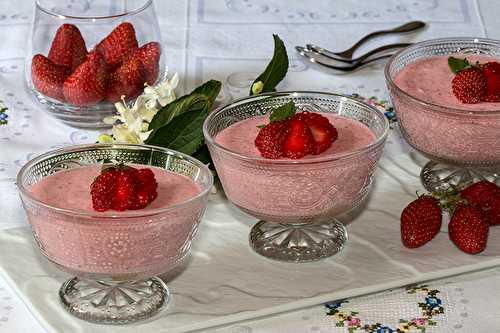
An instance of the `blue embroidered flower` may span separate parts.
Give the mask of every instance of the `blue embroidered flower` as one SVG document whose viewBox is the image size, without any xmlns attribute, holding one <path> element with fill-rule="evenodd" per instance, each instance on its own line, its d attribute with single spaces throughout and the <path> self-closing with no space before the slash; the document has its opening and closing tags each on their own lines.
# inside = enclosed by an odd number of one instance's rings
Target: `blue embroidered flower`
<svg viewBox="0 0 500 333">
<path fill-rule="evenodd" d="M 376 333 L 392 333 L 395 331 L 389 327 L 385 326 L 381 326 L 381 327 L 377 329 Z"/>
<path fill-rule="evenodd" d="M 431 309 L 440 306 L 442 302 L 441 300 L 433 296 L 427 296 L 425 299 L 426 303 Z"/>
<path fill-rule="evenodd" d="M 4 112 L 8 109 L 4 108 L 3 108 L 1 109 L 0 110 L 0 125 L 2 125 L 7 124 L 8 120 L 7 121 L 8 117 L 8 115 Z"/>
<path fill-rule="evenodd" d="M 329 310 L 334 310 L 339 308 L 345 301 L 346 300 L 336 300 L 338 301 L 334 301 L 328 302 L 324 304 L 326 308 L 331 309 Z"/>
</svg>

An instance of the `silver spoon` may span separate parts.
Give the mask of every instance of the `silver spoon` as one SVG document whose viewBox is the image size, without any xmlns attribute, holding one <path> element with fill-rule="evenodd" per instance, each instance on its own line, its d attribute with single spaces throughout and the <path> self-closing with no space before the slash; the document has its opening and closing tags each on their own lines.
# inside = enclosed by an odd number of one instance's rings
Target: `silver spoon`
<svg viewBox="0 0 500 333">
<path fill-rule="evenodd" d="M 363 37 L 352 46 L 348 49 L 340 52 L 333 52 L 329 51 L 332 57 L 344 59 L 351 59 L 355 51 L 363 44 L 367 41 L 375 37 L 383 35 L 390 34 L 405 33 L 415 31 L 423 28 L 427 25 L 423 22 L 419 21 L 412 21 L 399 26 L 392 29 L 376 31 L 369 34 Z"/>
<path fill-rule="evenodd" d="M 352 59 L 345 59 L 337 57 L 329 51 L 325 49 L 315 45 L 311 44 L 307 44 L 306 48 L 316 53 L 333 60 L 351 64 L 355 63 L 359 61 L 363 61 L 369 58 L 373 55 L 380 53 L 385 53 L 385 51 L 392 51 L 397 49 L 405 48 L 413 44 L 411 43 L 397 43 L 393 44 L 390 44 L 379 47 L 372 50 L 356 58 Z M 296 50 L 300 52 L 299 50 L 304 48 L 296 46 Z"/>
<path fill-rule="evenodd" d="M 365 66 L 378 61 L 390 58 L 394 54 L 387 54 L 376 57 L 373 57 L 364 61 L 359 61 L 352 64 L 348 64 L 342 63 L 337 60 L 333 60 L 325 57 L 305 48 L 301 47 L 296 47 L 298 52 L 312 63 L 314 63 L 329 69 L 336 74 L 345 74 L 353 72 Z"/>
</svg>

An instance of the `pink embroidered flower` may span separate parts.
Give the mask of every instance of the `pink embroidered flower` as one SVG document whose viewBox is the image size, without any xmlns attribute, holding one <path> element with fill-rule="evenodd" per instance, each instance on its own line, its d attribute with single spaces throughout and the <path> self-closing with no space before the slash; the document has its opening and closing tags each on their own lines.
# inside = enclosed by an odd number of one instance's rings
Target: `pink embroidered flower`
<svg viewBox="0 0 500 333">
<path fill-rule="evenodd" d="M 419 326 L 422 326 L 426 324 L 426 319 L 424 318 L 417 318 L 412 321 Z"/>
<path fill-rule="evenodd" d="M 348 325 L 349 326 L 357 326 L 359 325 L 361 321 L 360 319 L 356 317 L 353 317 L 349 320 Z"/>
</svg>

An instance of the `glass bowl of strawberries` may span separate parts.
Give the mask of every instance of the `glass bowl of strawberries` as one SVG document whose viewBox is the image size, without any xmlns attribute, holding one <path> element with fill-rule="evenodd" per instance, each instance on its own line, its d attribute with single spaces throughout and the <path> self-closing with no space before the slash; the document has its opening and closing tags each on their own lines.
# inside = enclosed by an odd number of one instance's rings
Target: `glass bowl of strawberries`
<svg viewBox="0 0 500 333">
<path fill-rule="evenodd" d="M 385 78 L 403 137 L 414 148 L 430 160 L 421 170 L 421 180 L 427 191 L 446 190 L 451 186 L 461 188 L 481 179 L 487 179 L 493 182 L 500 183 L 500 77 L 500 41 L 488 39 L 459 37 L 430 40 L 415 44 L 395 54 L 385 67 Z"/>
<path fill-rule="evenodd" d="M 347 234 L 344 226 L 336 217 L 358 206 L 365 198 L 369 192 L 373 174 L 383 150 L 389 127 L 387 119 L 381 111 L 359 101 L 342 95 L 314 92 L 279 92 L 259 95 L 242 99 L 214 111 L 209 115 L 204 124 L 204 135 L 220 180 L 228 199 L 240 209 L 260 220 L 250 231 L 250 245 L 259 254 L 272 259 L 290 262 L 306 262 L 328 257 L 341 251 L 347 240 Z"/>
<path fill-rule="evenodd" d="M 170 299 L 169 291 L 164 281 L 157 276 L 171 271 L 188 255 L 206 206 L 213 179 L 211 171 L 202 163 L 191 157 L 169 149 L 144 145 L 118 144 L 92 144 L 68 147 L 48 152 L 31 160 L 20 170 L 17 180 L 20 196 L 37 244 L 43 256 L 63 271 L 75 276 L 63 283 L 59 291 L 60 302 L 68 312 L 81 319 L 97 323 L 124 324 L 150 317 L 163 308 Z"/>
<path fill-rule="evenodd" d="M 145 84 L 153 85 L 165 76 L 165 66 L 162 51 L 160 31 L 152 0 L 117 1 L 113 2 L 99 0 L 79 4 L 61 0 L 37 0 L 34 18 L 25 65 L 26 80 L 29 90 L 51 115 L 71 126 L 85 128 L 102 128 L 111 126 L 103 122 L 104 118 L 116 114 L 114 103 L 122 100 L 130 101 L 142 93 Z"/>
</svg>

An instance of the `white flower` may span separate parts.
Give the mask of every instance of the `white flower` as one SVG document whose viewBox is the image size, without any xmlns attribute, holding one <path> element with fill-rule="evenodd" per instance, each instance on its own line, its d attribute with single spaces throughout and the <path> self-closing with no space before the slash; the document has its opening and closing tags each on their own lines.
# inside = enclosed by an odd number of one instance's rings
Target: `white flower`
<svg viewBox="0 0 500 333">
<path fill-rule="evenodd" d="M 137 98 L 132 107 L 128 106 L 123 97 L 121 102 L 116 103 L 115 106 L 119 114 L 118 116 L 106 117 L 103 121 L 108 124 L 113 124 L 112 133 L 113 137 L 116 142 L 133 143 L 143 143 L 148 137 L 151 131 L 147 131 L 149 124 L 159 109 L 176 99 L 174 91 L 177 86 L 179 81 L 177 73 L 176 72 L 170 80 L 167 79 L 154 86 L 145 85 L 144 93 Z M 98 138 L 99 142 L 109 142 L 109 136 L 103 135 Z"/>
</svg>

